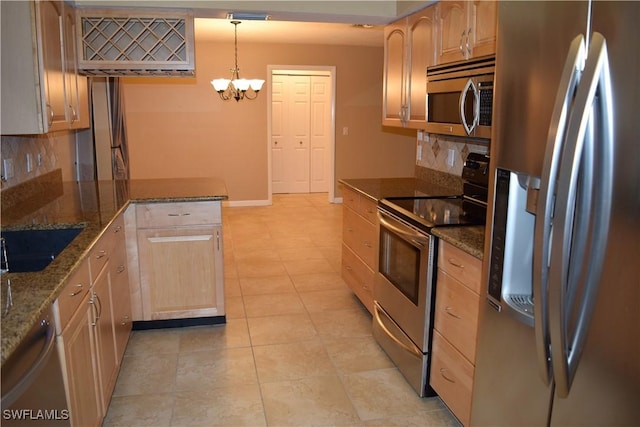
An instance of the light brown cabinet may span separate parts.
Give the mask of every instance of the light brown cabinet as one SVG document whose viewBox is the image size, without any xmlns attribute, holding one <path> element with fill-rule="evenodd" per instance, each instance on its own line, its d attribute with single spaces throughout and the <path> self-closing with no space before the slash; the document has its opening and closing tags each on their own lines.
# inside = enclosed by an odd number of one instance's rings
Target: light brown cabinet
<svg viewBox="0 0 640 427">
<path fill-rule="evenodd" d="M 75 51 L 74 24 L 67 21 L 74 15 L 72 7 L 61 1 L 49 0 L 39 1 L 1 2 L 1 59 L 2 103 L 1 110 L 2 134 L 39 134 L 55 131 L 89 126 L 88 112 L 89 108 L 85 77 L 78 75 L 73 65 L 78 60 L 73 56 Z"/>
<path fill-rule="evenodd" d="M 434 331 L 430 380 L 430 384 L 465 427 L 469 424 L 475 363 L 478 316 L 480 299 L 479 295 L 481 271 L 481 261 L 461 250 L 441 240 L 439 244 L 436 301 L 434 319 Z"/>
<path fill-rule="evenodd" d="M 440 36 L 437 52 L 437 64 L 443 64 L 487 55 L 495 54 L 495 50 L 497 15 L 497 0 L 453 0 L 451 1 L 443 1 L 438 3 L 438 25 Z"/>
<path fill-rule="evenodd" d="M 54 303 L 54 312 L 57 318 L 58 335 L 57 343 L 61 358 L 65 380 L 67 400 L 70 412 L 72 426 L 95 426 L 100 425 L 103 414 L 100 396 L 99 373 L 94 364 L 95 349 L 95 331 L 92 325 L 94 316 L 94 307 L 90 303 L 90 279 L 88 261 L 86 258 L 69 280 L 67 285 Z"/>
<path fill-rule="evenodd" d="M 343 279 L 369 311 L 373 313 L 373 297 L 372 293 L 374 277 L 377 270 L 378 239 L 377 204 L 372 200 L 348 188 L 343 188 L 343 235 L 341 275 Z"/>
<path fill-rule="evenodd" d="M 426 118 L 426 68 L 435 63 L 436 29 L 436 6 L 431 6 L 424 9 L 385 27 L 384 36 L 384 49 L 385 55 L 383 93 L 383 125 L 419 129 L 423 129 Z"/>
<path fill-rule="evenodd" d="M 139 292 L 133 291 L 140 299 L 142 320 L 158 320 L 221 316 L 225 314 L 224 305 L 223 244 L 221 206 L 219 201 L 172 203 L 153 203 L 136 205 L 137 237 L 137 246 L 139 267 L 140 287 Z"/>
<path fill-rule="evenodd" d="M 97 426 L 101 423 L 109 404 L 132 323 L 122 322 L 123 318 L 130 319 L 129 292 L 129 283 L 127 275 L 118 274 L 127 270 L 120 268 L 126 260 L 123 216 L 118 216 L 91 248 L 54 303 L 54 312 L 57 322 L 58 345 L 63 363 L 67 397 L 73 426 Z"/>
</svg>

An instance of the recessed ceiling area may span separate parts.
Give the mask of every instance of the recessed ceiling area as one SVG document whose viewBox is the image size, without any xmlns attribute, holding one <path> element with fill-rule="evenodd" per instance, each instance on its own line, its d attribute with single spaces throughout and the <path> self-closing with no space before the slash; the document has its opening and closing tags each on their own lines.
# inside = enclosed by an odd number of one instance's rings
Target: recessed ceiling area
<svg viewBox="0 0 640 427">
<path fill-rule="evenodd" d="M 383 25 L 378 25 L 368 29 L 354 26 L 354 24 L 281 21 L 267 20 L 269 21 L 242 21 L 238 26 L 238 43 L 248 42 L 255 43 L 282 43 L 305 44 L 343 45 L 370 46 L 382 47 L 383 43 Z M 233 41 L 234 37 L 234 26 L 226 19 L 195 18 L 195 39 L 206 40 Z"/>
</svg>

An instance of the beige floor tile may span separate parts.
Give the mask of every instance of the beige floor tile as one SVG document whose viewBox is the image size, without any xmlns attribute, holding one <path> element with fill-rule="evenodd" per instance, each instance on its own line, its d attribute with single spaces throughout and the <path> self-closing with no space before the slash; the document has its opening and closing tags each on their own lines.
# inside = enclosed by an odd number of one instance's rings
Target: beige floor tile
<svg viewBox="0 0 640 427">
<path fill-rule="evenodd" d="M 314 291 L 304 292 L 300 292 L 300 297 L 304 305 L 309 312 L 320 312 L 334 310 L 356 309 L 360 309 L 361 304 L 355 295 L 350 290 L 346 289 L 337 289 Z"/>
<path fill-rule="evenodd" d="M 233 296 L 226 296 L 225 299 L 225 306 L 226 318 L 229 319 L 245 318 L 246 317 L 243 300 L 241 296 L 231 297 Z"/>
<path fill-rule="evenodd" d="M 114 396 L 111 400 L 108 410 L 102 425 L 104 427 L 131 427 L 135 426 L 162 427 L 169 427 L 174 406 L 175 396 L 171 393 L 165 393 L 163 394 L 149 394 L 133 396 Z"/>
<path fill-rule="evenodd" d="M 224 295 L 227 297 L 234 297 L 242 295 L 240 287 L 239 278 L 228 278 L 228 277 L 224 279 Z"/>
<path fill-rule="evenodd" d="M 252 385 L 240 385 L 228 388 L 217 388 L 208 390 L 180 392 L 176 394 L 176 402 L 171 425 L 176 427 L 189 426 L 220 426 L 237 427 L 246 426 L 257 427 L 266 425 L 264 411 L 258 384 Z"/>
<path fill-rule="evenodd" d="M 279 261 L 270 261 L 260 260 L 256 261 L 248 260 L 239 260 L 237 263 L 238 274 L 239 278 L 254 277 L 275 276 L 288 274 L 283 263 Z"/>
<path fill-rule="evenodd" d="M 176 391 L 199 390 L 206 390 L 221 387 L 234 387 L 239 385 L 256 384 L 257 380 L 255 365 L 251 348 L 247 347 L 240 348 L 221 348 L 214 351 L 209 350 L 183 353 L 179 353 L 176 377 Z"/>
<path fill-rule="evenodd" d="M 368 336 L 372 336 L 371 327 L 371 316 L 364 307 L 359 309 L 337 310 L 310 313 L 311 318 L 316 329 L 321 337 L 326 338 L 339 338 Z"/>
<path fill-rule="evenodd" d="M 146 330 L 132 331 L 128 344 L 125 351 L 125 355 L 130 356 L 157 355 L 157 354 L 176 353 L 179 351 L 179 345 L 180 339 L 179 330 L 173 329 L 157 329 L 155 330 Z"/>
<path fill-rule="evenodd" d="M 391 427 L 463 427 L 453 416 L 448 409 L 441 409 L 423 413 L 372 420 L 364 422 L 366 426 Z"/>
<path fill-rule="evenodd" d="M 267 317 L 247 318 L 248 322 L 250 335 L 253 346 L 274 344 L 287 343 L 303 340 L 317 338 L 317 333 L 311 320 L 307 314 L 297 314 L 293 315 L 271 316 Z"/>
<path fill-rule="evenodd" d="M 318 376 L 335 375 L 336 371 L 321 342 L 315 341 L 302 341 L 286 344 L 259 346 L 253 348 L 260 383 L 290 380 Z"/>
<path fill-rule="evenodd" d="M 347 289 L 347 285 L 341 277 L 339 273 L 333 272 L 327 273 L 312 273 L 291 275 L 291 279 L 296 289 L 300 292 L 317 290 L 340 289 Z"/>
<path fill-rule="evenodd" d="M 441 404 L 438 399 L 423 399 L 419 397 L 396 368 L 350 374 L 343 377 L 343 383 L 361 419 L 368 420 L 400 417 L 410 415 L 415 415 L 433 411 L 442 408 Z"/>
<path fill-rule="evenodd" d="M 282 261 L 302 260 L 317 259 L 326 259 L 325 255 L 316 247 L 309 245 L 295 248 L 277 248 L 276 250 Z"/>
<path fill-rule="evenodd" d="M 340 373 L 345 374 L 381 369 L 393 368 L 394 364 L 387 356 L 380 346 L 376 343 L 373 337 L 367 336 L 368 337 L 344 338 L 323 341 L 329 357 Z"/>
<path fill-rule="evenodd" d="M 205 350 L 213 350 L 223 348 L 249 347 L 251 346 L 246 319 L 242 318 L 235 319 L 227 319 L 227 323 L 223 325 L 203 326 L 185 328 L 180 331 L 180 352 L 185 352 Z"/>
<path fill-rule="evenodd" d="M 236 261 L 281 261 L 278 253 L 271 248 L 265 249 L 256 249 L 247 248 L 236 251 Z"/>
<path fill-rule="evenodd" d="M 309 259 L 307 260 L 301 260 L 283 261 L 284 266 L 286 270 L 290 275 L 316 273 L 326 273 L 337 272 L 329 262 L 325 259 Z"/>
<path fill-rule="evenodd" d="M 357 426 L 362 424 L 341 383 L 337 376 L 324 376 L 296 380 L 261 384 L 265 410 L 268 424 L 274 426 Z"/>
<path fill-rule="evenodd" d="M 174 391 L 176 379 L 176 372 L 178 353 L 171 354 L 148 354 L 137 356 L 124 356 L 113 396 L 124 396 L 144 394 L 169 393 Z"/>
<path fill-rule="evenodd" d="M 288 275 L 282 275 L 278 276 L 271 276 L 244 278 L 240 279 L 240 285 L 243 295 L 247 296 L 250 295 L 260 295 L 278 293 L 291 293 L 296 291 L 291 279 Z"/>
<path fill-rule="evenodd" d="M 249 295 L 243 297 L 245 308 L 247 318 L 291 314 L 301 314 L 305 313 L 305 307 L 297 293 L 292 293 L 269 294 L 261 295 Z"/>
</svg>

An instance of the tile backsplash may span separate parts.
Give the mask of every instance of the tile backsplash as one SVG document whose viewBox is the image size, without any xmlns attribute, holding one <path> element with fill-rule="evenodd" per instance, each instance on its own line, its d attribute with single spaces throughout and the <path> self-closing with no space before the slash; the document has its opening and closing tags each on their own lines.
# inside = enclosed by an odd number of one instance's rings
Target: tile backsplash
<svg viewBox="0 0 640 427">
<path fill-rule="evenodd" d="M 489 145 L 479 142 L 466 140 L 462 138 L 431 134 L 419 130 L 417 138 L 417 143 L 416 162 L 417 166 L 424 167 L 458 176 L 462 176 L 462 170 L 464 162 L 469 152 L 489 153 Z"/>
<path fill-rule="evenodd" d="M 62 167 L 66 179 L 72 178 L 73 162 L 73 155 L 75 143 L 75 132 L 57 132 L 40 135 L 23 135 L 17 136 L 1 135 L 0 165 L 2 172 L 2 189 L 9 188 Z M 8 177 L 5 168 L 5 159 L 10 159 L 13 164 L 13 177 Z M 32 170 L 27 173 L 27 154 L 31 154 L 32 164 Z M 37 160 L 40 155 L 40 164 Z"/>
</svg>

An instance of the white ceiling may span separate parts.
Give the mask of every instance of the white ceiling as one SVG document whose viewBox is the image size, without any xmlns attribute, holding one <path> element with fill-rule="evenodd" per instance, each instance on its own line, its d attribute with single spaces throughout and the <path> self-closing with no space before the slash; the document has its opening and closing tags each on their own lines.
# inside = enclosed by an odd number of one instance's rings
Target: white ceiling
<svg viewBox="0 0 640 427">
<path fill-rule="evenodd" d="M 269 21 L 242 21 L 238 26 L 238 42 L 240 46 L 243 42 L 260 43 L 285 43 L 308 44 L 347 45 L 368 46 L 383 46 L 383 25 L 378 25 L 368 29 L 354 27 L 353 24 L 280 21 Z M 229 20 L 223 19 L 195 18 L 195 32 L 197 40 L 204 39 L 228 41 L 234 41 L 234 27 Z"/>
</svg>

